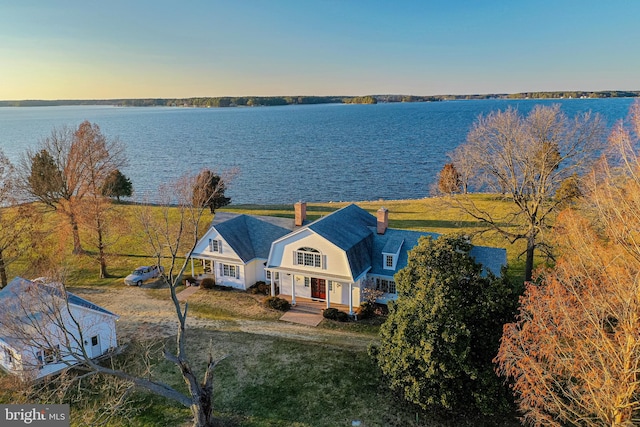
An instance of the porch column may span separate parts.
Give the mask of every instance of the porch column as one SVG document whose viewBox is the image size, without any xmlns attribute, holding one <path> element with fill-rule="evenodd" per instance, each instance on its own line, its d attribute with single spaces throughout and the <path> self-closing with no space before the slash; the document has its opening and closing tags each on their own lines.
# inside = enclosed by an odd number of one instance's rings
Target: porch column
<svg viewBox="0 0 640 427">
<path fill-rule="evenodd" d="M 271 296 L 275 296 L 275 289 L 274 274 L 275 274 L 272 270 L 270 274 L 271 275 L 270 279 L 271 291 Z"/>
<path fill-rule="evenodd" d="M 354 314 L 353 309 L 353 298 L 352 293 L 353 287 L 353 283 L 350 282 L 349 285 L 349 314 L 352 315 Z"/>
<path fill-rule="evenodd" d="M 326 303 L 326 307 L 327 309 L 330 308 L 330 296 L 329 285 L 330 281 L 329 280 L 325 280 L 325 287 Z"/>
<path fill-rule="evenodd" d="M 292 305 L 294 305 L 296 304 L 295 295 L 295 275 L 291 275 L 292 291 Z"/>
<path fill-rule="evenodd" d="M 195 277 L 194 263 L 194 259 L 192 257 L 191 260 L 191 273 L 192 277 Z"/>
</svg>

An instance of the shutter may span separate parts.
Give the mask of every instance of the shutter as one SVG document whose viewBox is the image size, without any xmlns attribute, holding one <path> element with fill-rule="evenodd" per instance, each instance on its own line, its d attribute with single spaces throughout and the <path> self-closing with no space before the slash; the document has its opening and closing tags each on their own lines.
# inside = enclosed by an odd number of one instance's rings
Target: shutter
<svg viewBox="0 0 640 427">
<path fill-rule="evenodd" d="M 212 239 L 209 239 L 209 251 L 212 252 L 213 252 L 213 248 Z"/>
<path fill-rule="evenodd" d="M 239 279 L 240 277 L 240 266 L 236 266 L 236 279 Z"/>
<path fill-rule="evenodd" d="M 222 241 L 220 240 L 218 240 L 218 250 L 221 255 L 222 253 Z"/>
<path fill-rule="evenodd" d="M 322 269 L 327 269 L 327 257 L 326 255 L 322 255 L 321 266 Z"/>
<path fill-rule="evenodd" d="M 297 265 L 297 255 L 296 251 L 293 251 L 293 265 Z"/>
<path fill-rule="evenodd" d="M 220 272 L 219 276 L 222 277 L 224 273 L 223 272 L 223 266 L 221 262 L 219 265 L 219 272 Z"/>
</svg>

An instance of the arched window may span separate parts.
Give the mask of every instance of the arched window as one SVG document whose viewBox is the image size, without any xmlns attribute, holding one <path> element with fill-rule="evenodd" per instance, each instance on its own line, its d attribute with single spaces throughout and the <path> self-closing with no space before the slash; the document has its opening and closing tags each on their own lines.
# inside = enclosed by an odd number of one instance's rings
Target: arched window
<svg viewBox="0 0 640 427">
<path fill-rule="evenodd" d="M 306 247 L 302 247 L 294 252 L 294 264 L 322 268 L 322 258 L 321 253 L 317 250 L 313 248 Z"/>
</svg>

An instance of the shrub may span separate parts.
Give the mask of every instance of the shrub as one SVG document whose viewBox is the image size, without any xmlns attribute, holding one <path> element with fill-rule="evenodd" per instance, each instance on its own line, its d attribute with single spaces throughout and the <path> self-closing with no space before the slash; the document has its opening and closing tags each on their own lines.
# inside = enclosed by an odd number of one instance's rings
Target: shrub
<svg viewBox="0 0 640 427">
<path fill-rule="evenodd" d="M 270 293 L 271 288 L 269 284 L 267 284 L 263 281 L 258 281 L 248 289 L 248 292 L 252 294 L 256 294 L 269 295 Z"/>
<path fill-rule="evenodd" d="M 340 322 L 348 322 L 349 320 L 349 316 L 346 312 L 342 311 L 338 311 L 336 320 Z"/>
<path fill-rule="evenodd" d="M 212 289 L 216 286 L 215 279 L 207 277 L 207 278 L 202 279 L 201 284 L 200 282 L 200 287 L 204 289 Z"/>
<path fill-rule="evenodd" d="M 196 280 L 193 276 L 189 275 L 182 277 L 182 284 L 186 286 L 188 281 L 192 286 L 195 284 L 196 284 Z"/>
<path fill-rule="evenodd" d="M 266 307 L 285 312 L 289 310 L 291 306 L 289 302 L 285 299 L 273 296 L 265 299 L 264 303 Z"/>
<path fill-rule="evenodd" d="M 341 322 L 346 322 L 350 319 L 349 318 L 348 314 L 335 308 L 330 308 L 323 310 L 323 317 L 331 320 L 335 320 Z"/>
<path fill-rule="evenodd" d="M 332 320 L 337 320 L 337 314 L 339 310 L 338 310 L 335 308 L 328 308 L 323 310 L 323 317 Z"/>
<path fill-rule="evenodd" d="M 357 317 L 360 321 L 361 320 L 367 319 L 373 317 L 375 313 L 375 304 L 374 304 L 370 302 L 366 301 L 361 303 L 359 307 L 356 310 Z"/>
</svg>

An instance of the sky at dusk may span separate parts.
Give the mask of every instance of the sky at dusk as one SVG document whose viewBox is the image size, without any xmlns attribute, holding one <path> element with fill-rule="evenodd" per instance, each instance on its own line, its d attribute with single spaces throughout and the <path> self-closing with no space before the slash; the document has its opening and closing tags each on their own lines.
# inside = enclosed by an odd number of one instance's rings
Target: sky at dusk
<svg viewBox="0 0 640 427">
<path fill-rule="evenodd" d="M 112 0 L 99 2 L 72 0 L 0 0 L 0 100 L 49 99 L 170 98 L 221 96 L 412 94 L 419 95 L 505 93 L 564 90 L 640 90 L 640 57 L 637 53 L 640 39 L 640 1 L 610 0 L 463 1 L 459 0 L 369 0 L 186 0 Z"/>
</svg>

